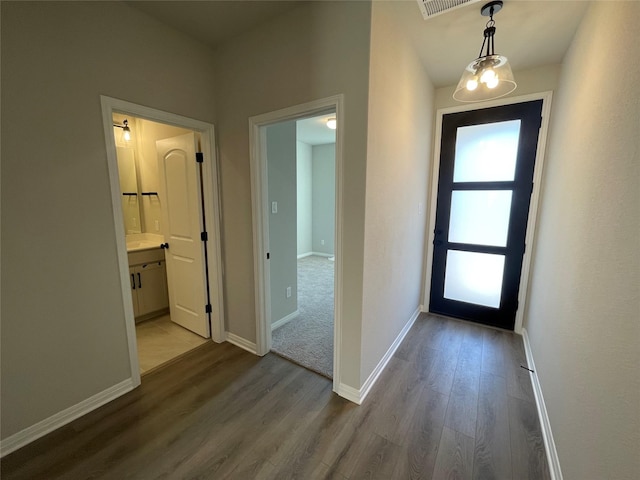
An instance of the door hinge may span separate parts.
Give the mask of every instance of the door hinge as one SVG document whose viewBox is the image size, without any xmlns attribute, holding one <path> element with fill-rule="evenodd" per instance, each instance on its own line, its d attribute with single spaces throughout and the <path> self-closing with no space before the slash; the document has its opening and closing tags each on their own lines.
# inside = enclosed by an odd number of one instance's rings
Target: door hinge
<svg viewBox="0 0 640 480">
<path fill-rule="evenodd" d="M 204 159 L 203 153 L 201 152 L 196 152 L 196 162 L 199 163 L 203 163 Z"/>
<path fill-rule="evenodd" d="M 206 306 L 205 304 L 205 313 L 212 313 L 212 306 L 211 304 L 207 304 Z"/>
<path fill-rule="evenodd" d="M 201 240 L 204 241 L 208 241 L 208 232 L 204 231 L 206 232 L 201 232 Z"/>
<path fill-rule="evenodd" d="M 266 255 L 267 260 L 271 259 L 270 258 L 270 254 L 268 251 Z"/>
</svg>

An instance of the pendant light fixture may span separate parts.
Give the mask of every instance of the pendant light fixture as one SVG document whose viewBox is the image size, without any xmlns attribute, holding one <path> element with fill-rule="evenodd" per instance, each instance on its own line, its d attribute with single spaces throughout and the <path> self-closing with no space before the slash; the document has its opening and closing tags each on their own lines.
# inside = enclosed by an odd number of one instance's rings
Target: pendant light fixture
<svg viewBox="0 0 640 480">
<path fill-rule="evenodd" d="M 461 102 L 476 102 L 494 99 L 504 96 L 515 90 L 516 84 L 507 57 L 495 54 L 494 48 L 495 22 L 492 16 L 502 9 L 503 1 L 497 0 L 485 4 L 481 10 L 481 15 L 490 17 L 483 34 L 484 38 L 480 51 L 479 57 L 470 63 L 465 69 L 453 95 L 454 99 Z"/>
</svg>

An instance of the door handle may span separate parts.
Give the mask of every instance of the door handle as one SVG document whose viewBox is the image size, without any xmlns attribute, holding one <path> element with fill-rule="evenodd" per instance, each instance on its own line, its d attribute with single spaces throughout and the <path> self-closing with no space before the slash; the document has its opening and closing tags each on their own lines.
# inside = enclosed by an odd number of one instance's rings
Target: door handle
<svg viewBox="0 0 640 480">
<path fill-rule="evenodd" d="M 132 287 L 133 291 L 134 290 L 136 289 L 135 282 L 135 277 L 133 273 L 131 275 Z"/>
<path fill-rule="evenodd" d="M 161 249 L 167 249 L 169 248 L 169 244 L 167 243 L 161 243 L 160 246 Z"/>
<path fill-rule="evenodd" d="M 138 279 L 138 288 L 142 288 L 141 281 L 141 274 L 139 273 L 137 273 Z"/>
</svg>

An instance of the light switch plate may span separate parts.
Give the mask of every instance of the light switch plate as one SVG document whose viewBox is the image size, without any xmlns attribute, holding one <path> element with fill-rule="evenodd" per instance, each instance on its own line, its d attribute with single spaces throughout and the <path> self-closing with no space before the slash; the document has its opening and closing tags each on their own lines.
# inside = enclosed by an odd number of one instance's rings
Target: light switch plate
<svg viewBox="0 0 640 480">
<path fill-rule="evenodd" d="M 278 207 L 277 203 L 278 202 L 274 201 L 271 206 L 272 213 L 277 213 Z"/>
</svg>

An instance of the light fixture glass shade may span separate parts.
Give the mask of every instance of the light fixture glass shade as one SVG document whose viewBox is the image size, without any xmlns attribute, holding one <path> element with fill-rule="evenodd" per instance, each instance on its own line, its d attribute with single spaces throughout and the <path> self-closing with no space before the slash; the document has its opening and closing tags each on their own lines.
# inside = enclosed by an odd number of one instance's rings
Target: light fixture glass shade
<svg viewBox="0 0 640 480">
<path fill-rule="evenodd" d="M 326 126 L 330 129 L 335 130 L 337 127 L 337 122 L 336 118 L 331 118 L 326 121 Z"/>
<path fill-rule="evenodd" d="M 468 65 L 465 69 L 453 95 L 454 99 L 461 102 L 476 102 L 490 100 L 504 96 L 514 91 L 517 85 L 514 79 L 512 71 L 507 58 L 501 55 L 486 55 L 475 60 Z"/>
</svg>

